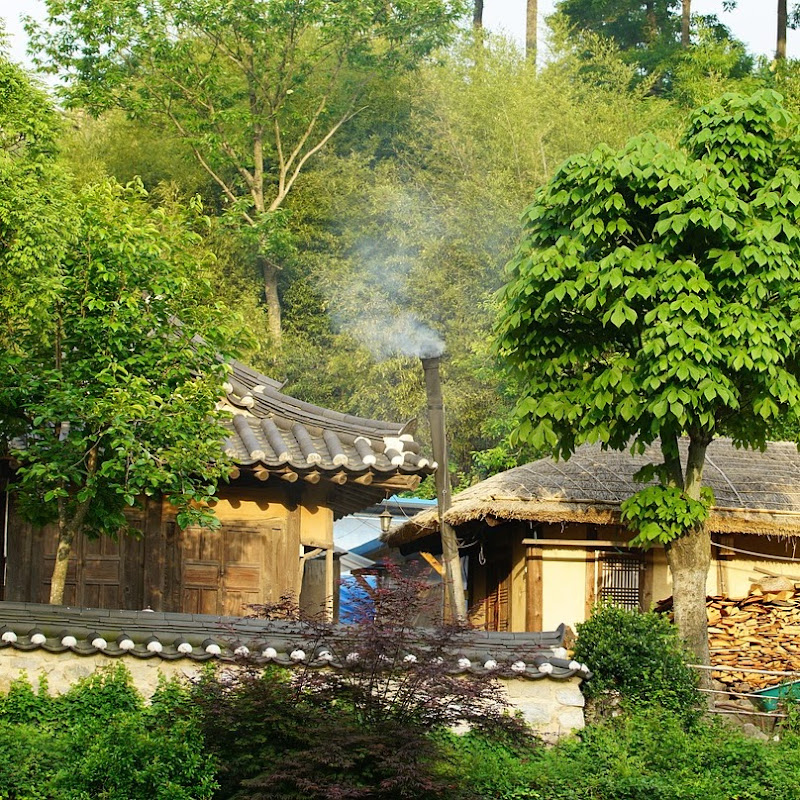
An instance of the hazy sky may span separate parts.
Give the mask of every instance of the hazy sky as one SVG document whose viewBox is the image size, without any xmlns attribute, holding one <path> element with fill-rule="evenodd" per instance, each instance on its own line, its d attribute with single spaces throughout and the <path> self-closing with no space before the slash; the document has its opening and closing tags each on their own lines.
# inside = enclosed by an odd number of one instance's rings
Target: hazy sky
<svg viewBox="0 0 800 800">
<path fill-rule="evenodd" d="M 718 13 L 724 23 L 728 25 L 736 36 L 747 43 L 753 53 L 771 55 L 775 49 L 777 0 L 738 0 L 738 8 L 731 12 L 721 12 L 722 0 L 693 0 L 692 7 L 696 13 Z M 525 11 L 525 0 L 485 0 L 484 16 L 487 27 L 494 30 L 502 30 L 521 41 L 524 37 Z M 14 60 L 25 61 L 25 38 L 19 18 L 22 14 L 40 15 L 44 0 L 0 0 L 0 16 L 5 17 L 7 30 L 11 37 L 11 50 Z M 788 31 L 788 56 L 800 57 L 800 31 Z M 541 19 L 552 12 L 556 0 L 539 0 L 540 27 Z"/>
</svg>

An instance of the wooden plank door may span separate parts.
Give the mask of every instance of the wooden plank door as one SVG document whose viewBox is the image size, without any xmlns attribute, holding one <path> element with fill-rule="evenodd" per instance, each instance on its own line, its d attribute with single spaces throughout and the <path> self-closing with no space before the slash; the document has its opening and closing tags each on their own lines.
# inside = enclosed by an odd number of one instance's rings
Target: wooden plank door
<svg viewBox="0 0 800 800">
<path fill-rule="evenodd" d="M 122 593 L 120 542 L 105 535 L 92 540 L 84 535 L 77 535 L 74 540 L 68 564 L 63 601 L 65 605 L 98 608 L 123 608 Z M 51 580 L 57 547 L 57 527 L 48 525 L 42 532 L 40 540 L 43 551 L 41 580 L 38 601 L 45 603 L 49 602 Z"/>
<path fill-rule="evenodd" d="M 510 626 L 511 567 L 512 563 L 511 550 L 504 548 L 493 553 L 487 560 L 486 567 L 486 588 L 485 613 L 486 629 L 492 631 L 508 631 Z"/>
<path fill-rule="evenodd" d="M 188 528 L 181 534 L 181 610 L 186 613 L 219 614 L 239 616 L 248 612 L 247 605 L 276 602 L 285 594 L 296 593 L 299 573 L 299 541 L 292 541 L 283 520 L 275 517 L 259 522 L 229 522 L 216 529 Z"/>
<path fill-rule="evenodd" d="M 198 527 L 193 527 L 183 530 L 181 538 L 181 609 L 184 613 L 217 614 L 221 613 L 220 594 L 223 571 L 223 533 L 221 529 L 213 529 Z"/>
</svg>

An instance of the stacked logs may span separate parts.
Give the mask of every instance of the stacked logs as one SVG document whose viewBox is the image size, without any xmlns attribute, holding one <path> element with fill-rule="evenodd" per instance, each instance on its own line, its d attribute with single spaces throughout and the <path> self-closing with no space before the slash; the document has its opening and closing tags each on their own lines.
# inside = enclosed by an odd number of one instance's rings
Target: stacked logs
<svg viewBox="0 0 800 800">
<path fill-rule="evenodd" d="M 749 595 L 741 599 L 734 599 L 723 596 L 707 597 L 707 611 L 711 665 L 727 668 L 712 673 L 714 678 L 735 691 L 750 691 L 766 688 L 791 679 L 791 676 L 765 675 L 745 670 L 796 671 L 800 674 L 800 593 L 793 582 L 785 578 L 772 578 L 751 586 Z M 663 602 L 657 610 L 669 611 L 671 599 Z"/>
</svg>

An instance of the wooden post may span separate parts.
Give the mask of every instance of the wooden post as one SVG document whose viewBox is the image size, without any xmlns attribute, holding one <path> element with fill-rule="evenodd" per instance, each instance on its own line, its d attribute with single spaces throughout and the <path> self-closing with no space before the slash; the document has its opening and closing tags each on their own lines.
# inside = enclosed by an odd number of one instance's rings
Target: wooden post
<svg viewBox="0 0 800 800">
<path fill-rule="evenodd" d="M 325 613 L 327 621 L 333 621 L 334 609 L 334 550 L 332 546 L 326 549 L 325 554 Z"/>
<path fill-rule="evenodd" d="M 593 607 L 596 601 L 596 571 L 597 551 L 587 546 L 585 557 L 585 619 L 589 619 Z"/>
<path fill-rule="evenodd" d="M 542 573 L 542 553 L 540 548 L 527 545 L 526 550 L 526 631 L 542 631 L 543 578 Z"/>
</svg>

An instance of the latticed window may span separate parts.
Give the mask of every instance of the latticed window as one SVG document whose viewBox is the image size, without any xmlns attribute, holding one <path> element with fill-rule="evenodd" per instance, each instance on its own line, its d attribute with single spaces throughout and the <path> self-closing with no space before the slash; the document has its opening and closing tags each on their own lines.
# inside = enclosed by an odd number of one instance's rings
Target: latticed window
<svg viewBox="0 0 800 800">
<path fill-rule="evenodd" d="M 598 591 L 598 597 L 601 602 L 609 602 L 616 606 L 630 610 L 639 610 L 641 605 L 641 579 L 644 568 L 644 558 L 642 554 L 634 553 L 625 553 L 609 552 L 603 554 L 600 561 L 600 567 Z"/>
</svg>

